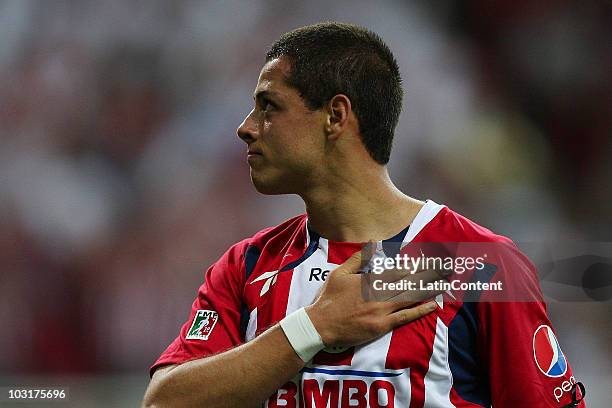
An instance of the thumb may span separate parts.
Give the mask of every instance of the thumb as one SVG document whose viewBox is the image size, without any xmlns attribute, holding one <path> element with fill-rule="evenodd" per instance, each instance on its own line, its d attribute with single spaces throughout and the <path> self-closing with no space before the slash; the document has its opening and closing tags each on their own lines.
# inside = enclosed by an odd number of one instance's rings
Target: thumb
<svg viewBox="0 0 612 408">
<path fill-rule="evenodd" d="M 369 262 L 375 252 L 376 246 L 376 242 L 371 240 L 363 246 L 361 250 L 357 251 L 346 260 L 338 269 L 338 271 L 347 274 L 353 274 L 361 272 Z"/>
</svg>

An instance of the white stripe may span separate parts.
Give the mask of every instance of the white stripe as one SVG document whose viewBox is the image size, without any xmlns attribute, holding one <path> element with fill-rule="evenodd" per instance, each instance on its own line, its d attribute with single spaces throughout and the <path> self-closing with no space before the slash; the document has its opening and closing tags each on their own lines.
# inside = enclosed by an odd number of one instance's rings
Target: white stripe
<svg viewBox="0 0 612 408">
<path fill-rule="evenodd" d="M 311 239 L 309 227 L 310 223 L 308 219 L 307 218 L 305 225 L 306 243 L 306 249 L 309 247 Z"/>
<path fill-rule="evenodd" d="M 257 308 L 254 308 L 251 312 L 249 316 L 249 319 L 246 331 L 245 336 L 246 341 L 249 341 L 255 338 L 255 334 L 257 329 Z"/>
<path fill-rule="evenodd" d="M 377 371 L 381 372 L 385 371 L 385 364 L 390 345 L 392 334 L 392 332 L 388 332 L 383 336 L 362 345 L 356 347 L 352 360 L 351 369 L 369 371 Z"/>
<path fill-rule="evenodd" d="M 286 314 L 287 315 L 300 308 L 309 305 L 313 303 L 320 289 L 324 282 L 321 280 L 308 281 L 312 267 L 321 268 L 325 270 L 329 270 L 334 269 L 337 265 L 327 263 L 327 259 L 328 241 L 323 238 L 319 238 L 319 245 L 315 252 L 293 270 L 292 275 L 291 282 L 289 290 Z"/>
<path fill-rule="evenodd" d="M 427 224 L 446 206 L 438 204 L 431 200 L 426 200 L 425 204 L 419 211 L 410 225 L 409 229 L 406 235 L 403 240 L 402 244 L 402 248 L 408 243 L 414 239 L 418 233 L 422 231 Z"/>
<path fill-rule="evenodd" d="M 425 391 L 424 408 L 444 408 L 455 407 L 450 400 L 450 393 L 452 386 L 452 374 L 448 362 L 448 327 L 444 324 L 440 318 L 437 318 L 436 331 L 432 355 L 429 362 L 429 368 L 424 380 Z"/>
<path fill-rule="evenodd" d="M 350 367 L 319 365 L 315 365 L 311 362 L 306 366 L 311 367 L 320 367 L 333 370 L 346 369 L 361 371 L 376 372 L 394 374 L 398 376 L 388 377 L 383 380 L 392 383 L 395 391 L 394 407 L 409 407 L 411 398 L 410 369 L 408 368 L 394 370 L 385 368 L 385 365 L 393 333 L 389 332 L 381 337 L 372 341 L 356 347 L 352 359 Z M 320 385 L 329 378 L 327 374 L 321 373 L 303 373 L 303 379 L 317 379 Z M 374 377 L 361 377 L 360 379 L 368 384 L 368 389 L 374 381 L 379 378 Z M 384 398 L 378 402 L 383 403 Z"/>
</svg>

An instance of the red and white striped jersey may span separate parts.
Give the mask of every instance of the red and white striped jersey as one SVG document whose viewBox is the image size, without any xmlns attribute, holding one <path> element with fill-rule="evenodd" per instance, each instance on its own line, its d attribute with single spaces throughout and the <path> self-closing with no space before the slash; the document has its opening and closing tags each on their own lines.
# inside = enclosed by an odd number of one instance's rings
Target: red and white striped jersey
<svg viewBox="0 0 612 408">
<path fill-rule="evenodd" d="M 292 381 L 288 382 L 265 402 L 265 407 L 496 407 L 562 407 L 572 401 L 571 391 L 576 380 L 552 330 L 544 302 L 465 302 L 446 294 L 437 296 L 438 309 L 431 314 L 398 328 L 371 342 L 334 353 L 321 350 Z M 189 317 L 176 338 L 153 365 L 150 372 L 163 365 L 178 364 L 229 349 L 252 339 L 290 313 L 313 302 L 329 272 L 362 247 L 360 243 L 333 242 L 321 237 L 308 226 L 307 215 L 303 214 L 274 227 L 263 230 L 252 237 L 234 245 L 206 272 Z M 512 244 L 507 238 L 495 234 L 441 205 L 428 200 L 412 222 L 397 235 L 380 243 L 395 242 L 404 246 L 411 242 L 496 242 Z M 513 273 L 513 281 L 538 294 L 540 290 L 534 266 L 519 253 L 520 264 L 496 266 L 494 274 L 496 280 L 506 281 L 509 273 Z"/>
</svg>

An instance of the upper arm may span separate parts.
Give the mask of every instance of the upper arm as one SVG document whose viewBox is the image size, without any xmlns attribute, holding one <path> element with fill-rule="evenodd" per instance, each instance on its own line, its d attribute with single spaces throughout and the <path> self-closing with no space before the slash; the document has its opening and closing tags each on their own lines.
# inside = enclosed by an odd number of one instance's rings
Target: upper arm
<svg viewBox="0 0 612 408">
<path fill-rule="evenodd" d="M 192 305 L 190 313 L 180 330 L 179 334 L 161 355 L 151 368 L 151 373 L 163 366 L 180 364 L 185 362 L 214 354 L 235 347 L 241 343 L 243 336 L 241 332 L 240 322 L 244 281 L 244 245 L 237 244 L 231 248 L 216 262 L 206 271 L 203 284 L 199 288 L 197 296 Z"/>
<path fill-rule="evenodd" d="M 571 402 L 570 387 L 578 381 L 573 375 L 568 359 L 560 347 L 561 343 L 554 333 L 546 308 L 534 265 L 515 247 L 508 247 L 497 261 L 497 270 L 491 281 L 501 281 L 505 292 L 500 299 L 493 292 L 484 293 L 478 306 L 479 313 L 481 349 L 488 368 L 491 391 L 492 405 L 497 408 L 525 406 L 560 407 Z M 578 407 L 584 407 L 583 403 Z"/>
<path fill-rule="evenodd" d="M 173 369 L 179 365 L 173 364 L 174 365 L 169 365 L 158 367 L 154 369 L 148 386 L 145 392 L 142 404 L 142 407 L 153 407 L 157 404 L 154 402 L 156 390 L 158 390 L 158 386 L 169 372 Z"/>
<path fill-rule="evenodd" d="M 151 382 L 156 381 L 158 381 L 170 371 L 178 366 L 178 364 L 172 364 L 163 366 L 155 368 L 151 377 Z"/>
</svg>

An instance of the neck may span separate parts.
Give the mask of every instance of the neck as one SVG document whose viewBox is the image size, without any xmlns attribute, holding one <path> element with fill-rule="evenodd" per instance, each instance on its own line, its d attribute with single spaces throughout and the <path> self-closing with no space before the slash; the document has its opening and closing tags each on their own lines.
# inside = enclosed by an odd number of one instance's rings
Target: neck
<svg viewBox="0 0 612 408">
<path fill-rule="evenodd" d="M 341 172 L 334 177 L 325 177 L 325 183 L 314 186 L 300 195 L 305 202 L 310 224 L 323 237 L 333 241 L 346 242 L 365 242 L 369 240 L 382 240 L 394 236 L 413 220 L 423 203 L 404 194 L 393 184 L 389 177 L 386 167 L 382 166 L 375 166 L 355 172 Z"/>
</svg>

